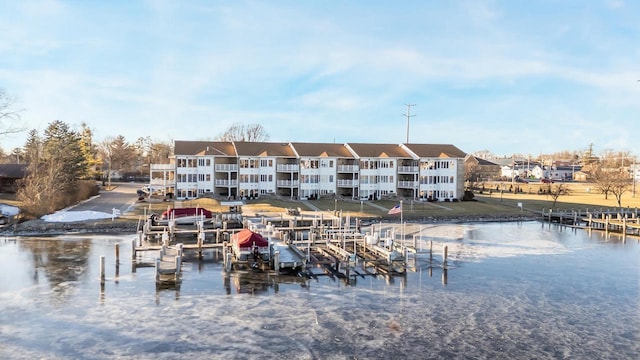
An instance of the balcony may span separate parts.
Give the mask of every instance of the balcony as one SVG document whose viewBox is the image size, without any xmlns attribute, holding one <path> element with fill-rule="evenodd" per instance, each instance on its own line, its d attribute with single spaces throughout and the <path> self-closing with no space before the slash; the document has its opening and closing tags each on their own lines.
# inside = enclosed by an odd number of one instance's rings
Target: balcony
<svg viewBox="0 0 640 360">
<path fill-rule="evenodd" d="M 337 167 L 337 171 L 340 172 L 358 172 L 359 170 L 359 165 L 338 165 Z"/>
<path fill-rule="evenodd" d="M 224 172 L 237 172 L 238 170 L 238 165 L 236 164 L 215 164 L 215 171 Z"/>
<path fill-rule="evenodd" d="M 340 187 L 357 187 L 359 183 L 359 181 L 357 180 L 342 180 L 338 179 L 337 182 L 337 186 Z"/>
<path fill-rule="evenodd" d="M 277 186 L 280 187 L 297 187 L 299 184 L 299 180 L 278 180 L 277 182 Z"/>
<path fill-rule="evenodd" d="M 175 170 L 175 164 L 150 164 L 150 170 L 153 171 L 168 171 Z"/>
<path fill-rule="evenodd" d="M 299 170 L 299 165 L 297 164 L 278 164 L 277 167 L 277 172 L 298 172 Z"/>
<path fill-rule="evenodd" d="M 167 179 L 156 178 L 152 178 L 149 183 L 152 185 L 172 186 L 176 183 L 175 182 L 172 178 L 171 180 Z"/>
<path fill-rule="evenodd" d="M 215 179 L 214 185 L 217 187 L 234 187 L 238 185 L 238 180 L 233 180 L 219 179 Z"/>
<path fill-rule="evenodd" d="M 398 166 L 397 170 L 399 174 L 400 173 L 418 173 L 419 169 L 419 167 L 417 166 Z"/>
<path fill-rule="evenodd" d="M 397 187 L 400 188 L 407 188 L 414 189 L 418 187 L 418 182 L 416 181 L 398 181 Z"/>
</svg>

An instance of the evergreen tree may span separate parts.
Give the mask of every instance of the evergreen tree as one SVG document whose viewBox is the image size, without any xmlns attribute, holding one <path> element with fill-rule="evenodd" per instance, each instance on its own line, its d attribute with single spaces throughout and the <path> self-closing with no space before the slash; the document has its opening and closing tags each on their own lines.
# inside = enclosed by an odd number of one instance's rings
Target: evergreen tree
<svg viewBox="0 0 640 360">
<path fill-rule="evenodd" d="M 71 192 L 75 189 L 78 180 L 87 174 L 87 163 L 82 150 L 80 135 L 70 129 L 68 124 L 58 120 L 55 120 L 45 129 L 43 143 L 43 159 L 45 163 L 51 164 L 55 162 L 60 163 L 62 167 L 61 179 L 56 179 L 61 182 L 66 191 Z"/>
<path fill-rule="evenodd" d="M 42 149 L 42 141 L 37 130 L 33 129 L 28 132 L 28 137 L 24 146 L 24 150 L 25 162 L 28 164 L 34 163 L 38 163 L 40 160 Z"/>
<path fill-rule="evenodd" d="M 93 143 L 93 132 L 84 121 L 81 125 L 80 140 L 80 145 L 81 151 L 86 163 L 86 173 L 82 175 L 82 178 L 88 179 L 95 178 L 99 173 L 99 169 L 101 165 L 97 157 L 97 151 L 96 147 Z"/>
</svg>

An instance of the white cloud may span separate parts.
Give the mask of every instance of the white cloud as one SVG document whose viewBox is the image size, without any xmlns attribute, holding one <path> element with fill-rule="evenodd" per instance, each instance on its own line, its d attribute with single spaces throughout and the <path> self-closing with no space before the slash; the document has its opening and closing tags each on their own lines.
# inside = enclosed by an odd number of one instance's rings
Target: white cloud
<svg viewBox="0 0 640 360">
<path fill-rule="evenodd" d="M 233 122 L 262 122 L 276 140 L 330 141 L 335 138 L 356 141 L 404 140 L 404 125 L 399 126 L 405 102 L 418 103 L 416 131 L 425 142 L 463 142 L 467 151 L 495 147 L 523 147 L 522 153 L 535 152 L 532 139 L 545 139 L 544 149 L 566 148 L 564 138 L 538 129 L 536 125 L 552 119 L 572 118 L 582 124 L 574 140 L 638 146 L 622 134 L 597 130 L 604 114 L 616 114 L 605 121 L 631 127 L 640 111 L 637 69 L 640 53 L 632 40 L 640 37 L 640 28 L 628 18 L 638 5 L 616 2 L 597 6 L 615 6 L 600 18 L 583 9 L 573 14 L 571 4 L 556 4 L 552 12 L 542 4 L 530 3 L 525 9 L 509 3 L 474 2 L 385 4 L 322 3 L 180 3 L 152 1 L 118 3 L 87 3 L 47 2 L 34 5 L 0 5 L 0 28 L 7 37 L 0 45 L 0 85 L 18 98 L 29 127 L 42 130 L 48 122 L 59 119 L 74 125 L 86 120 L 100 138 L 122 134 L 130 140 L 148 135 L 159 140 L 213 138 Z M 527 129 L 518 142 L 509 140 L 514 118 Z M 22 145 L 20 139 L 2 139 L 3 148 Z M 472 132 L 453 130 L 450 126 L 467 126 Z M 624 30 L 622 36 L 614 31 L 618 26 Z"/>
</svg>

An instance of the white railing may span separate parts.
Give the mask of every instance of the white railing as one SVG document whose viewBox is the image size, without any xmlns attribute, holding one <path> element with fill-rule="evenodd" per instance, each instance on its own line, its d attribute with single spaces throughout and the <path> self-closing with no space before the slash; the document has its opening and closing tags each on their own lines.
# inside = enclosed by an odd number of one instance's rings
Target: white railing
<svg viewBox="0 0 640 360">
<path fill-rule="evenodd" d="M 359 165 L 338 165 L 337 170 L 339 172 L 355 172 L 359 171 Z"/>
<path fill-rule="evenodd" d="M 294 172 L 299 171 L 299 165 L 297 164 L 278 164 L 277 167 L 277 171 L 280 172 Z"/>
<path fill-rule="evenodd" d="M 231 180 L 219 179 L 215 179 L 215 186 L 237 186 L 238 184 L 238 180 Z"/>
<path fill-rule="evenodd" d="M 175 164 L 150 164 L 150 167 L 151 171 L 161 171 L 174 170 L 175 168 Z"/>
<path fill-rule="evenodd" d="M 238 171 L 238 165 L 236 164 L 215 164 L 215 171 Z"/>
<path fill-rule="evenodd" d="M 399 166 L 398 168 L 398 172 L 401 173 L 416 173 L 419 171 L 419 167 L 417 166 Z"/>
<path fill-rule="evenodd" d="M 358 186 L 358 183 L 360 183 L 356 180 L 337 180 L 337 186 L 340 187 L 351 187 Z"/>
<path fill-rule="evenodd" d="M 169 180 L 167 180 L 156 178 L 150 180 L 150 184 L 152 185 L 171 186 L 175 185 L 175 181 Z"/>
<path fill-rule="evenodd" d="M 278 180 L 277 182 L 277 186 L 280 187 L 289 187 L 298 186 L 299 184 L 299 180 Z"/>
<path fill-rule="evenodd" d="M 418 183 L 417 181 L 398 181 L 398 188 L 415 188 L 417 187 Z"/>
</svg>

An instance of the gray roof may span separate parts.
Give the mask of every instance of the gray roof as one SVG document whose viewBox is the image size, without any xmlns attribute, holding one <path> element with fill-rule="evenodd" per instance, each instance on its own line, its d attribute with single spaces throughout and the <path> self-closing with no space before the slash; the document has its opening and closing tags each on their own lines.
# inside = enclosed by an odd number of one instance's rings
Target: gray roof
<svg viewBox="0 0 640 360">
<path fill-rule="evenodd" d="M 307 143 L 295 142 L 291 144 L 295 150 L 300 156 L 314 157 L 329 157 L 350 158 L 354 158 L 353 154 L 346 148 L 344 144 L 328 143 Z"/>
<path fill-rule="evenodd" d="M 430 157 L 441 157 L 460 158 L 464 158 L 467 154 L 455 146 L 450 144 L 405 144 L 406 147 L 421 158 Z"/>
<path fill-rule="evenodd" d="M 347 145 L 356 153 L 358 157 L 363 158 L 375 158 L 379 157 L 381 158 L 385 157 L 394 158 L 411 158 L 412 156 L 403 149 L 397 144 L 382 144 L 360 143 L 348 143 Z"/>
<path fill-rule="evenodd" d="M 174 154 L 178 156 L 181 155 L 214 155 L 235 157 L 236 155 L 235 149 L 232 142 L 197 141 L 188 141 L 176 140 L 174 143 Z"/>
<path fill-rule="evenodd" d="M 257 142 L 234 142 L 234 143 L 238 156 L 267 156 L 290 157 L 296 157 L 294 151 L 288 143 Z"/>
<path fill-rule="evenodd" d="M 27 165 L 25 164 L 0 164 L 0 178 L 5 178 L 18 179 L 22 178 L 26 175 L 26 171 Z"/>
<path fill-rule="evenodd" d="M 175 156 L 185 155 L 189 156 L 200 155 L 226 156 L 230 157 L 251 156 L 257 156 L 296 157 L 296 152 L 298 156 L 354 158 L 354 153 L 361 158 L 413 158 L 412 154 L 400 145 L 396 144 L 352 143 L 343 144 L 329 143 L 311 143 L 297 142 L 287 143 L 265 142 L 230 142 L 208 141 L 189 141 L 175 140 L 174 145 L 174 152 Z M 405 144 L 407 148 L 420 158 L 429 157 L 440 157 L 463 158 L 466 154 L 454 145 L 448 144 Z"/>
</svg>

